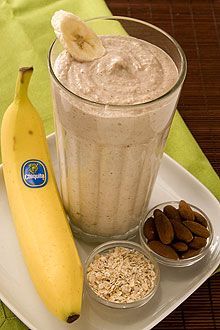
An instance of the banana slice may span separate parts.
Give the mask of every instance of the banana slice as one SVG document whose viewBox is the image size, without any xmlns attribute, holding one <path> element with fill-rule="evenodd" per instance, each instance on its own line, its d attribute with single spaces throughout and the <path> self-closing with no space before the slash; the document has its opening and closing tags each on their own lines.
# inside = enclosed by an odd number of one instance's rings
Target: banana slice
<svg viewBox="0 0 220 330">
<path fill-rule="evenodd" d="M 62 45 L 72 56 L 76 60 L 80 62 L 89 61 L 102 57 L 105 53 L 105 48 L 104 48 L 100 39 L 80 18 L 69 12 L 61 10 L 56 12 L 55 12 L 52 18 L 51 23 L 54 29 L 56 35 Z"/>
</svg>

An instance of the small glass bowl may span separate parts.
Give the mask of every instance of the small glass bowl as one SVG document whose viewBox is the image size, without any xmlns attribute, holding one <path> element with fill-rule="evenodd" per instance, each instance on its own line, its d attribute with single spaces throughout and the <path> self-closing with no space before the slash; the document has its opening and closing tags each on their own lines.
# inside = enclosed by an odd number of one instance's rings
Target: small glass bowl
<svg viewBox="0 0 220 330">
<path fill-rule="evenodd" d="M 89 296 L 98 302 L 104 305 L 112 308 L 121 309 L 137 308 L 142 306 L 146 303 L 153 297 L 155 293 L 158 288 L 160 280 L 160 270 L 158 265 L 156 261 L 150 252 L 146 251 L 142 246 L 134 242 L 122 240 L 116 241 L 110 241 L 102 244 L 95 248 L 88 257 L 86 261 L 85 270 L 85 286 Z M 102 298 L 95 293 L 90 286 L 87 277 L 87 271 L 88 267 L 93 260 L 97 254 L 103 254 L 116 247 L 124 247 L 129 249 L 138 251 L 151 261 L 153 263 L 156 274 L 155 284 L 151 291 L 143 298 L 133 302 L 129 303 L 121 303 L 111 302 Z"/>
<path fill-rule="evenodd" d="M 155 209 L 159 209 L 162 211 L 165 206 L 170 205 L 175 206 L 173 207 L 178 208 L 179 204 L 179 201 L 171 201 L 169 202 L 165 202 L 157 205 L 149 211 L 145 218 L 140 222 L 139 227 L 139 232 L 141 245 L 154 256 L 158 263 L 168 266 L 177 267 L 183 267 L 190 266 L 194 264 L 203 258 L 207 253 L 212 242 L 213 238 L 213 228 L 211 223 L 208 217 L 202 210 L 195 206 L 189 203 L 188 203 L 192 209 L 192 210 L 197 212 L 201 214 L 207 221 L 208 227 L 210 234 L 209 238 L 207 238 L 207 243 L 205 247 L 201 249 L 200 253 L 198 255 L 185 259 L 181 259 L 175 260 L 164 257 L 158 254 L 151 249 L 150 248 L 147 244 L 148 241 L 143 232 L 143 228 L 146 221 L 146 220 L 152 216 Z"/>
</svg>

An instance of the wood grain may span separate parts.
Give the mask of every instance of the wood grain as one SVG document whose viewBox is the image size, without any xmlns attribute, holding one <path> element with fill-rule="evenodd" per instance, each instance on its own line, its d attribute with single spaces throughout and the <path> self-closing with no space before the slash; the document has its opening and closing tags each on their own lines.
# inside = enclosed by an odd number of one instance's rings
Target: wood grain
<svg viewBox="0 0 220 330">
<path fill-rule="evenodd" d="M 113 0 L 106 0 L 107 4 L 114 15 L 128 16 L 147 21 L 160 27 L 169 33 L 180 43 L 186 54 L 188 62 L 188 72 L 179 103 L 178 108 L 187 125 L 210 162 L 218 174 L 220 174 L 220 0 Z M 220 329 L 220 273 L 213 276 L 172 313 L 154 328 L 156 330 L 205 330 Z"/>
<path fill-rule="evenodd" d="M 178 108 L 185 122 L 217 173 L 220 174 L 220 0 L 139 0 L 106 0 L 107 4 L 114 15 L 120 15 L 132 17 L 147 21 L 160 27 L 172 35 L 180 44 L 184 50 L 188 61 L 188 74 L 182 92 L 179 103 Z"/>
</svg>

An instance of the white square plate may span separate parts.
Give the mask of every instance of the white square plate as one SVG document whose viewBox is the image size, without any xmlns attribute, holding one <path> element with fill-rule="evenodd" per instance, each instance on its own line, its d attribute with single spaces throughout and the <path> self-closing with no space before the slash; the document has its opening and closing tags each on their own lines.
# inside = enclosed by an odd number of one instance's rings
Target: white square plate
<svg viewBox="0 0 220 330">
<path fill-rule="evenodd" d="M 145 330 L 150 329 L 158 323 L 170 313 L 200 286 L 214 271 L 220 262 L 220 207 L 218 202 L 212 194 L 197 180 L 189 173 L 169 157 L 164 154 L 150 204 L 150 208 L 159 203 L 167 201 L 184 199 L 202 209 L 209 217 L 212 223 L 214 231 L 214 239 L 207 256 L 195 265 L 186 268 L 177 269 L 161 266 L 161 281 L 159 289 L 151 301 L 141 308 L 134 310 L 114 310 L 103 306 L 91 300 L 85 294 L 81 317 L 74 324 L 66 324 L 58 320 L 47 311 L 36 292 L 30 279 L 20 251 L 8 204 L 1 166 L 0 168 L 0 298 L 31 330 L 62 330 L 66 329 L 91 330 Z M 55 172 L 57 178 L 59 177 L 54 135 L 48 136 L 48 142 Z M 94 246 L 88 245 L 79 241 L 77 243 L 83 263 L 87 255 Z"/>
</svg>

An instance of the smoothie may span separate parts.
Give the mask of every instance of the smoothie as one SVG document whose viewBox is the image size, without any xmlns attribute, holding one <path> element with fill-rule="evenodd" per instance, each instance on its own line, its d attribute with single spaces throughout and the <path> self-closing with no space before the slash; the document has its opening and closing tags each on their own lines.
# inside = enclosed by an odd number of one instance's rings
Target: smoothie
<svg viewBox="0 0 220 330">
<path fill-rule="evenodd" d="M 174 62 L 168 54 L 160 48 L 148 42 L 128 36 L 108 36 L 99 36 L 105 49 L 105 54 L 101 57 L 92 61 L 80 62 L 75 60 L 66 49 L 59 54 L 54 62 L 53 71 L 59 82 L 53 80 L 54 109 L 58 152 L 61 177 L 61 191 L 65 208 L 73 224 L 85 233 L 104 237 L 121 236 L 126 235 L 134 229 L 145 214 L 159 167 L 164 147 L 175 109 L 181 86 L 172 94 L 164 98 L 159 98 L 170 91 L 178 79 L 178 71 Z"/>
<path fill-rule="evenodd" d="M 161 49 L 154 45 L 136 38 L 125 36 L 101 36 L 102 43 L 106 51 L 105 55 L 98 59 L 88 62 L 80 62 L 75 60 L 66 50 L 61 53 L 56 60 L 54 70 L 59 80 L 71 91 L 77 95 L 89 100 L 105 104 L 122 105 L 135 104 L 147 102 L 157 98 L 164 94 L 171 89 L 177 80 L 178 76 L 178 71 L 172 59 Z"/>
</svg>

